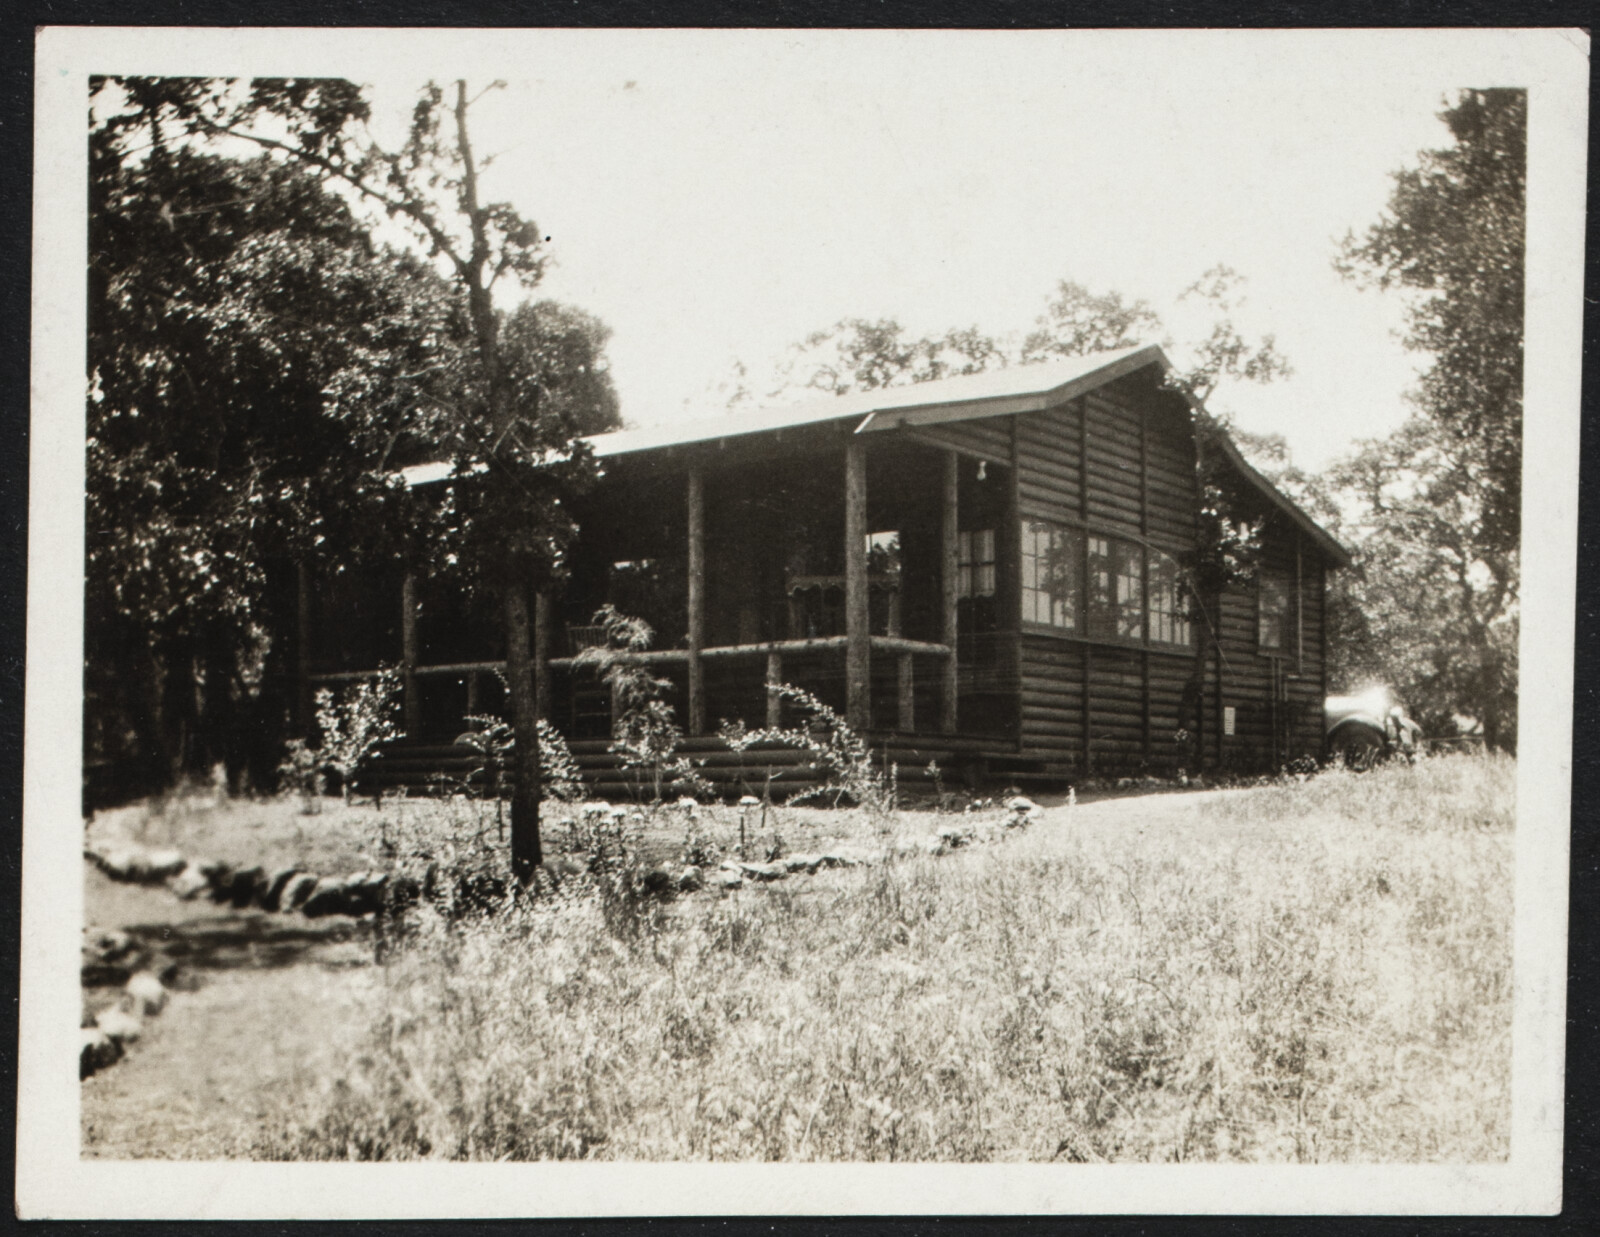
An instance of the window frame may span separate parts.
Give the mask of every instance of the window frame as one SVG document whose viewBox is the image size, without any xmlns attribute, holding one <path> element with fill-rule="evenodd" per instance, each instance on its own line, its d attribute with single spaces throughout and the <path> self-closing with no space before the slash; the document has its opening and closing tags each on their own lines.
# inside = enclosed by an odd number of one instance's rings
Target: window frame
<svg viewBox="0 0 1600 1237">
<path fill-rule="evenodd" d="M 1256 573 L 1256 646 L 1259 653 L 1266 656 L 1288 658 L 1294 656 L 1290 639 L 1293 619 L 1298 598 L 1294 580 L 1287 572 L 1261 567 Z M 1277 641 L 1269 644 L 1265 638 L 1267 629 L 1266 586 L 1270 583 L 1278 589 L 1282 604 L 1276 607 Z"/>
<path fill-rule="evenodd" d="M 999 544 L 998 529 L 992 527 L 958 531 L 957 540 L 957 597 L 961 602 L 999 596 Z M 987 568 L 987 589 L 979 588 Z M 979 557 L 986 552 L 988 557 Z"/>
<path fill-rule="evenodd" d="M 1174 565 L 1180 603 L 1183 593 L 1177 554 L 1138 535 L 1072 520 L 1022 513 L 1018 517 L 1017 590 L 1017 615 L 1020 631 L 1086 642 L 1178 653 L 1193 652 L 1196 628 L 1187 613 L 1175 614 L 1174 623 L 1187 636 L 1181 643 L 1156 638 L 1151 601 L 1152 557 L 1156 555 Z M 1041 525 L 1074 541 L 1075 594 L 1071 606 L 1073 618 L 1071 626 L 1036 619 L 1029 614 L 1029 592 L 1045 592 L 1036 584 L 1030 587 L 1026 581 L 1025 558 L 1040 558 L 1027 552 L 1030 525 Z M 1092 596 L 1091 543 L 1095 541 L 1105 542 L 1105 554 L 1109 564 L 1109 603 L 1097 627 Z M 1123 634 L 1122 627 L 1131 611 L 1126 601 L 1118 601 L 1119 580 L 1137 578 L 1139 594 L 1137 613 L 1138 635 Z M 1136 576 L 1119 569 L 1118 553 L 1135 552 Z"/>
</svg>

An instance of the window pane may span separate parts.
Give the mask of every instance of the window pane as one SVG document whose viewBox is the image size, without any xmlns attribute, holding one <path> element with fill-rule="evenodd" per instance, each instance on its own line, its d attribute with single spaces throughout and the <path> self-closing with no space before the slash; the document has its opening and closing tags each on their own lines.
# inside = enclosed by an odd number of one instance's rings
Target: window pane
<svg viewBox="0 0 1600 1237">
<path fill-rule="evenodd" d="M 1186 615 L 1180 572 L 1176 561 L 1161 552 L 1152 550 L 1149 556 L 1149 576 L 1151 639 L 1164 643 L 1186 645 L 1191 643 L 1191 629 Z"/>
<path fill-rule="evenodd" d="M 1081 542 L 1079 534 L 1039 521 L 1025 521 L 1022 526 L 1023 616 L 1025 620 L 1069 630 L 1076 630 L 1079 605 L 1079 561 Z M 990 565 L 983 569 L 992 585 L 994 578 L 994 567 Z"/>
<path fill-rule="evenodd" d="M 1289 590 L 1286 580 L 1280 575 L 1262 572 L 1258 579 L 1259 625 L 1259 642 L 1262 647 L 1275 649 L 1282 648 L 1288 610 Z"/>
<path fill-rule="evenodd" d="M 1112 546 L 1116 577 L 1117 634 L 1123 638 L 1142 639 L 1144 627 L 1143 604 L 1143 547 L 1130 543 L 1113 541 Z"/>
</svg>

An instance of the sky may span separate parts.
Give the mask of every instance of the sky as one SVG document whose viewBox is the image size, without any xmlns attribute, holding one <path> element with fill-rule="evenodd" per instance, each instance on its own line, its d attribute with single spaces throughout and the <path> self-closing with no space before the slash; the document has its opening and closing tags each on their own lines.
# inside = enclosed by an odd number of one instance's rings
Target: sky
<svg viewBox="0 0 1600 1237">
<path fill-rule="evenodd" d="M 1272 333 L 1295 372 L 1270 386 L 1225 386 L 1212 400 L 1248 431 L 1283 434 L 1301 466 L 1322 467 L 1362 438 L 1387 434 L 1407 415 L 1404 396 L 1425 359 L 1402 347 L 1403 304 L 1398 294 L 1359 290 L 1332 270 L 1339 238 L 1378 219 L 1398 169 L 1451 139 L 1437 116 L 1459 87 L 1519 84 L 1507 32 L 594 32 L 530 33 L 512 63 L 432 64 L 422 50 L 369 76 L 379 139 L 399 142 L 419 82 L 465 72 L 474 90 L 495 73 L 507 82 L 472 109 L 473 145 L 492 158 L 482 192 L 512 203 L 551 236 L 552 265 L 534 295 L 568 301 L 596 314 L 614 330 L 608 351 L 625 419 L 636 426 L 721 412 L 736 361 L 761 378 L 796 341 L 845 317 L 896 318 L 915 334 L 973 325 L 1000 335 L 1024 333 L 1062 278 L 1151 303 L 1179 349 L 1210 326 L 1179 294 L 1207 269 L 1224 262 L 1247 278 L 1236 321 L 1249 337 Z"/>
</svg>

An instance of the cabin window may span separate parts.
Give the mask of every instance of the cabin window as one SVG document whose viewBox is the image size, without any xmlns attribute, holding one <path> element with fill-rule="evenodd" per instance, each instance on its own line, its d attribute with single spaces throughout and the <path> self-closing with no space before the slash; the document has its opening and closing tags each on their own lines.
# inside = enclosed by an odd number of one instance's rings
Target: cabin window
<svg viewBox="0 0 1600 1237">
<path fill-rule="evenodd" d="M 1115 538 L 1091 535 L 1087 540 L 1088 626 L 1091 636 L 1141 640 L 1144 634 L 1143 549 L 1137 544 Z"/>
<path fill-rule="evenodd" d="M 1185 646 L 1192 645 L 1191 623 L 1188 618 L 1181 573 L 1177 562 L 1168 555 L 1152 549 L 1149 553 L 1149 583 L 1150 637 L 1153 642 Z"/>
<path fill-rule="evenodd" d="M 1282 574 L 1263 571 L 1258 578 L 1258 643 L 1262 649 L 1281 650 L 1284 646 L 1285 634 L 1288 627 L 1290 592 L 1290 586 L 1286 577 Z"/>
<path fill-rule="evenodd" d="M 959 597 L 966 598 L 996 595 L 996 537 L 993 529 L 958 533 L 958 565 Z"/>
<path fill-rule="evenodd" d="M 1024 521 L 1022 529 L 1021 565 L 1022 581 L 1022 615 L 1024 620 L 1070 631 L 1078 630 L 1082 595 L 1081 578 L 1083 538 L 1080 533 L 1037 521 Z"/>
</svg>

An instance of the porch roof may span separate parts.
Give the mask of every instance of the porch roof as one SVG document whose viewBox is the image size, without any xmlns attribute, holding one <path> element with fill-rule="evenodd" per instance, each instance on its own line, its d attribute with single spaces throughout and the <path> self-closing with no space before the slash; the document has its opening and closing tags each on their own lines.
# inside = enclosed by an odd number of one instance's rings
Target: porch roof
<svg viewBox="0 0 1600 1237">
<path fill-rule="evenodd" d="M 834 421 L 857 420 L 856 432 L 893 429 L 900 426 L 1040 410 L 1078 395 L 1151 363 L 1168 363 L 1158 345 L 1145 345 L 1053 362 L 1005 368 L 907 386 L 876 389 L 781 406 L 611 432 L 586 439 L 597 457 L 604 458 Z"/>
</svg>

